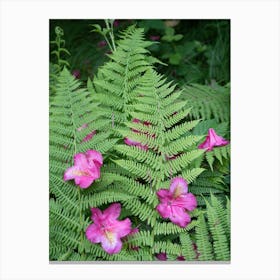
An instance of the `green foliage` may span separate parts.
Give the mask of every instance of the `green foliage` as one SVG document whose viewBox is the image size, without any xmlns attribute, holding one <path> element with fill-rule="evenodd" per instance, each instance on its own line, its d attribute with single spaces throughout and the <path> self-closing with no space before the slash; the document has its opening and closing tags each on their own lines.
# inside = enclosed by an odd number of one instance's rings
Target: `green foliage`
<svg viewBox="0 0 280 280">
<path fill-rule="evenodd" d="M 54 41 L 50 41 L 50 47 L 54 46 L 53 50 L 51 51 L 51 55 L 55 57 L 54 62 L 50 62 L 49 69 L 49 86 L 50 96 L 53 96 L 55 93 L 57 81 L 60 72 L 62 71 L 63 67 L 70 67 L 69 63 L 68 62 L 64 57 L 66 56 L 70 56 L 70 52 L 65 48 L 65 41 L 63 38 L 64 33 L 63 29 L 56 25 L 55 30 L 56 37 Z"/>
<path fill-rule="evenodd" d="M 214 252 L 215 258 L 217 260 L 221 260 L 225 261 L 230 259 L 230 253 L 229 249 L 230 247 L 229 240 L 227 235 L 229 231 L 227 220 L 227 212 L 224 208 L 221 203 L 216 197 L 212 195 L 211 197 L 211 201 L 207 203 L 207 213 L 208 223 L 211 235 L 212 235 Z"/>
<path fill-rule="evenodd" d="M 214 87 L 210 86 L 206 86 L 195 84 L 189 86 L 185 86 L 185 89 L 183 97 L 185 101 L 187 99 L 192 106 L 191 116 L 193 119 L 197 119 L 201 118 L 207 120 L 214 118 L 218 122 L 229 122 L 230 116 L 229 108 L 230 96 L 230 89 L 229 85 L 224 87 L 216 85 Z"/>
<path fill-rule="evenodd" d="M 63 261 L 153 261 L 157 253 L 166 253 L 169 260 L 176 260 L 180 255 L 188 261 L 199 260 L 230 260 L 230 199 L 225 197 L 230 193 L 228 181 L 230 150 L 229 146 L 215 148 L 211 153 L 197 148 L 204 138 L 210 125 L 216 129 L 223 136 L 228 135 L 228 111 L 221 111 L 217 104 L 229 104 L 209 88 L 201 89 L 199 85 L 188 87 L 186 91 L 177 90 L 177 85 L 171 82 L 155 71 L 153 65 L 158 60 L 150 56 L 148 49 L 153 43 L 144 40 L 144 29 L 131 26 L 121 33 L 115 47 L 111 38 L 113 53 L 108 56 L 109 61 L 100 68 L 93 81 L 88 79 L 86 90 L 84 84 L 73 77 L 65 67 L 58 74 L 57 82 L 53 84 L 55 94 L 50 102 L 50 177 L 50 246 L 49 250 L 50 260 Z M 102 210 L 115 202 L 121 203 L 122 209 L 120 219 L 130 218 L 133 228 L 137 227 L 139 232 L 122 238 L 123 246 L 121 252 L 113 255 L 107 254 L 100 245 L 89 242 L 85 236 L 85 230 L 90 223 L 90 207 L 97 207 Z M 192 220 L 186 228 L 182 228 L 161 217 L 155 209 L 159 202 L 156 193 L 161 188 L 169 188 L 171 179 L 177 176 L 185 178 L 189 185 L 189 190 L 197 197 L 198 208 L 190 213 Z M 63 175 L 66 169 L 73 165 L 73 155 L 91 149 L 102 152 L 104 161 L 101 171 L 101 178 L 97 180 L 87 189 L 81 189 L 72 181 L 63 181 Z M 195 90 L 199 91 L 197 100 L 209 95 L 210 102 L 203 107 L 194 101 Z M 113 27 L 113 21 L 106 21 L 109 25 L 108 32 L 95 24 L 96 30 L 109 34 Z M 130 146 L 124 143 L 125 138 L 138 142 L 138 146 Z M 175 37 L 173 31 L 165 34 Z M 171 41 L 178 41 L 183 38 L 177 38 Z"/>
<path fill-rule="evenodd" d="M 105 113 L 105 117 L 110 120 L 113 128 L 116 128 L 124 122 L 128 120 L 129 114 L 129 107 L 134 97 L 138 94 L 136 89 L 139 84 L 139 80 L 143 74 L 150 66 L 151 59 L 148 55 L 148 51 L 146 48 L 152 44 L 151 42 L 144 41 L 143 29 L 137 29 L 132 26 L 120 35 L 120 39 L 117 43 L 116 51 L 109 55 L 110 61 L 100 68 L 97 75 L 94 80 L 92 89 L 91 90 L 95 99 L 100 105 Z"/>
<path fill-rule="evenodd" d="M 49 152 L 50 168 L 50 214 L 50 240 L 52 241 L 50 245 L 50 259 L 66 259 L 70 254 L 78 249 L 81 243 L 85 228 L 87 222 L 85 218 L 83 209 L 81 208 L 83 195 L 81 190 L 72 182 L 65 182 L 63 179 L 63 174 L 66 169 L 73 165 L 73 158 L 74 154 L 88 150 L 89 146 L 93 149 L 97 148 L 104 153 L 114 145 L 114 140 L 97 137 L 99 132 L 103 130 L 104 124 L 99 118 L 101 115 L 98 111 L 96 105 L 92 102 L 92 98 L 86 90 L 80 88 L 80 83 L 71 75 L 67 69 L 64 69 L 58 78 L 56 93 L 50 105 L 50 148 Z M 86 142 L 82 141 L 85 135 L 92 132 L 93 129 L 97 131 L 97 135 Z M 79 131 L 84 124 L 88 125 L 81 131 Z M 95 116 L 89 113 L 95 110 Z M 69 249 L 71 252 L 68 254 Z"/>
</svg>

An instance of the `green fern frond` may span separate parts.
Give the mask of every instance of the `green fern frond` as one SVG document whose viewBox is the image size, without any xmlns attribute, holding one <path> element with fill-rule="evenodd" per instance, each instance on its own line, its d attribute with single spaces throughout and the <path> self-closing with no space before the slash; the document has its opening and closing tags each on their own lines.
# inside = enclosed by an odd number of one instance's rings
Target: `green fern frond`
<svg viewBox="0 0 280 280">
<path fill-rule="evenodd" d="M 186 261 L 191 261 L 195 260 L 196 256 L 196 254 L 193 248 L 193 243 L 188 233 L 181 233 L 180 236 L 180 240 L 182 247 L 182 257 L 183 255 Z"/>
<path fill-rule="evenodd" d="M 210 240 L 208 228 L 203 214 L 201 214 L 198 219 L 198 224 L 195 230 L 196 232 L 196 241 L 197 249 L 199 254 L 198 259 L 202 261 L 210 261 L 214 259 L 213 252 L 213 248 L 211 243 Z"/>
<path fill-rule="evenodd" d="M 213 239 L 213 243 L 215 258 L 216 260 L 220 260 L 225 261 L 230 259 L 229 243 L 229 239 L 228 239 L 226 234 L 227 230 L 225 227 L 225 223 L 223 212 L 221 212 L 221 208 L 219 203 L 217 203 L 217 201 L 213 195 L 211 197 L 211 205 L 210 203 L 206 201 L 207 209 L 207 213 L 209 228 Z"/>
<path fill-rule="evenodd" d="M 189 101 L 192 105 L 192 110 L 190 116 L 195 119 L 209 119 L 213 118 L 220 122 L 228 122 L 230 118 L 230 111 L 229 107 L 230 99 L 230 87 L 226 86 L 225 87 L 219 86 L 215 88 L 209 86 L 194 84 L 189 86 L 185 86 L 185 90 L 183 96 L 182 94 L 183 99 Z"/>
<path fill-rule="evenodd" d="M 208 151 L 205 156 L 208 163 L 212 171 L 213 171 L 213 165 L 215 161 L 216 158 L 220 163 L 222 165 L 224 164 L 224 160 L 222 159 L 228 160 L 230 156 L 230 146 L 228 143 L 228 145 L 220 147 L 216 147 L 212 150 L 214 151 Z"/>
</svg>

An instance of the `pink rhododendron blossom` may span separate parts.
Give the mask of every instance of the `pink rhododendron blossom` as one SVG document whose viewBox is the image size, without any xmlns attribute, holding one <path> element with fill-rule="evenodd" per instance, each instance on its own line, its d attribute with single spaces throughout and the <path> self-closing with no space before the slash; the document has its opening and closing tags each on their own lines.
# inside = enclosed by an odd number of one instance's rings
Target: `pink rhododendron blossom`
<svg viewBox="0 0 280 280">
<path fill-rule="evenodd" d="M 167 254 L 165 253 L 158 253 L 157 255 L 156 253 L 156 258 L 159 260 L 163 261 L 167 261 Z"/>
<path fill-rule="evenodd" d="M 175 177 L 171 182 L 170 189 L 160 189 L 157 193 L 160 203 L 156 208 L 159 214 L 164 218 L 168 218 L 175 224 L 183 228 L 187 226 L 190 223 L 191 219 L 189 215 L 186 211 L 193 211 L 197 207 L 197 203 L 196 199 L 194 195 L 188 192 L 188 187 L 187 183 L 184 179 L 180 177 Z"/>
<path fill-rule="evenodd" d="M 106 209 L 102 212 L 99 208 L 91 208 L 92 216 L 91 218 L 94 223 L 88 226 L 86 230 L 86 235 L 87 239 L 93 243 L 101 243 L 102 248 L 109 254 L 115 254 L 120 252 L 122 247 L 122 243 L 121 239 L 131 233 L 131 222 L 129 217 L 122 221 L 117 220 L 121 212 L 121 205 L 118 203 L 113 203 Z"/>
<path fill-rule="evenodd" d="M 151 35 L 150 38 L 150 40 L 155 41 L 159 41 L 160 40 L 160 36 L 158 35 Z"/>
<path fill-rule="evenodd" d="M 92 139 L 95 134 L 96 134 L 96 130 L 93 131 L 87 135 L 83 138 L 82 142 L 86 142 Z"/>
<path fill-rule="evenodd" d="M 75 180 L 75 184 L 82 188 L 87 188 L 91 185 L 93 181 L 99 178 L 100 178 L 100 167 L 101 167 L 103 163 L 103 159 L 101 154 L 97 151 L 93 150 L 89 150 L 85 153 L 79 153 L 74 156 L 74 166 L 71 167 L 66 170 L 64 174 L 64 180 L 66 181 L 74 179 Z"/>
<path fill-rule="evenodd" d="M 80 71 L 81 70 L 76 69 L 72 71 L 72 75 L 77 79 L 79 79 L 81 74 Z"/>
<path fill-rule="evenodd" d="M 88 127 L 88 124 L 86 123 L 81 126 L 82 127 L 77 128 L 77 132 L 78 130 L 79 132 Z"/>
<path fill-rule="evenodd" d="M 198 146 L 199 149 L 206 149 L 206 151 L 212 151 L 214 147 L 223 146 L 228 144 L 229 142 L 220 136 L 216 134 L 215 130 L 212 128 L 211 127 L 208 131 L 208 134 L 205 141 Z"/>
</svg>

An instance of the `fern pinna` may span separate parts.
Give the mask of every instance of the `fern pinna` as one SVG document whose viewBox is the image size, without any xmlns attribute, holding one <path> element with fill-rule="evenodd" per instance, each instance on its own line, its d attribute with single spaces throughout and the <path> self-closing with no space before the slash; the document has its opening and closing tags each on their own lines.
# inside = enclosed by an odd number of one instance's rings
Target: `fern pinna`
<svg viewBox="0 0 280 280">
<path fill-rule="evenodd" d="M 191 104 L 181 99 L 182 92 L 176 90 L 176 85 L 168 82 L 151 67 L 151 63 L 157 61 L 149 56 L 146 48 L 150 43 L 143 40 L 143 30 L 132 27 L 124 32 L 110 61 L 101 68 L 93 84 L 89 81 L 87 90 L 65 69 L 61 72 L 56 85 L 56 94 L 51 101 L 50 114 L 50 260 L 89 261 L 112 260 L 116 261 L 187 260 L 228 260 L 230 247 L 229 208 L 229 200 L 221 200 L 217 196 L 229 193 L 220 180 L 220 173 L 214 174 L 203 161 L 206 149 L 197 149 L 206 134 L 194 132 L 200 121 L 190 120 Z M 79 161 L 86 161 L 91 157 L 95 157 L 97 169 L 94 175 L 91 162 L 89 170 L 79 169 Z M 87 181 L 81 179 L 83 175 L 88 176 Z M 111 247 L 114 242 L 118 245 Z M 176 211 L 177 216 L 171 211 Z"/>
</svg>

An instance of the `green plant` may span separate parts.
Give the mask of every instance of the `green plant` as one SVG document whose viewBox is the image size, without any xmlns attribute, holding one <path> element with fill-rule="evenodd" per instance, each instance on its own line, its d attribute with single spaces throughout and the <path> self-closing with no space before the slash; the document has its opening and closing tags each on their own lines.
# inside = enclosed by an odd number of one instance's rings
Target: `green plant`
<svg viewBox="0 0 280 280">
<path fill-rule="evenodd" d="M 67 168 L 73 164 L 73 156 L 78 153 L 87 151 L 89 149 L 96 149 L 103 153 L 109 150 L 115 143 L 114 139 L 109 139 L 109 133 L 99 133 L 108 122 L 99 117 L 102 115 L 98 110 L 97 106 L 92 101 L 92 96 L 84 89 L 80 88 L 81 83 L 76 80 L 65 67 L 60 74 L 56 86 L 56 94 L 50 104 L 50 149 L 49 153 L 50 167 L 50 250 L 50 259 L 55 260 L 62 260 L 70 258 L 78 252 L 83 256 L 83 252 L 82 243 L 84 239 L 84 228 L 87 222 L 85 213 L 81 207 L 83 194 L 82 190 L 78 188 L 71 182 L 65 182 L 63 179 L 63 174 Z M 96 135 L 89 140 L 85 140 L 86 135 L 90 134 L 93 130 L 97 131 Z M 91 114 L 94 110 L 95 114 Z"/>
<path fill-rule="evenodd" d="M 201 85 L 193 84 L 185 87 L 184 95 L 182 95 L 184 100 L 188 100 L 191 105 L 192 105 L 192 109 L 191 116 L 195 119 L 201 118 L 207 120 L 214 118 L 218 122 L 229 122 L 230 118 L 230 111 L 229 107 L 230 99 L 230 89 L 229 85 L 223 87 L 218 85 L 210 86 Z"/>
<path fill-rule="evenodd" d="M 190 93 L 194 86 L 182 91 L 174 84 L 155 71 L 154 64 L 161 62 L 151 56 L 147 48 L 153 44 L 144 40 L 144 30 L 132 26 L 122 32 L 107 63 L 99 69 L 94 81 L 88 80 L 87 89 L 83 83 L 74 78 L 66 67 L 60 70 L 57 81 L 54 85 L 55 94 L 50 101 L 50 226 L 50 260 L 59 261 L 65 260 L 74 261 L 154 261 L 158 253 L 166 253 L 169 260 L 183 259 L 188 260 L 230 260 L 230 207 L 229 196 L 230 192 L 228 180 L 230 150 L 229 146 L 215 148 L 213 152 L 206 152 L 198 148 L 198 144 L 203 140 L 209 127 L 213 127 L 222 136 L 229 135 L 228 125 L 229 117 L 227 111 L 221 113 L 218 105 L 221 99 L 212 105 L 206 104 L 202 111 L 199 102 L 195 103 Z M 116 201 L 122 205 L 120 219 L 129 218 L 134 229 L 139 229 L 122 239 L 123 247 L 119 253 L 110 255 L 103 250 L 99 244 L 91 243 L 86 237 L 85 232 L 90 223 L 90 208 L 95 207 L 103 210 Z M 161 189 L 168 189 L 171 180 L 176 177 L 182 177 L 189 183 L 189 191 L 196 196 L 197 208 L 189 213 L 192 221 L 185 227 L 181 227 L 161 217 L 156 210 L 159 200 L 156 193 Z M 102 153 L 103 159 L 100 178 L 87 189 L 81 189 L 72 181 L 63 181 L 63 174 L 73 163 L 74 155 L 94 149 Z M 200 97 L 215 94 L 206 87 Z M 223 103 L 228 107 L 228 102 Z"/>
</svg>

